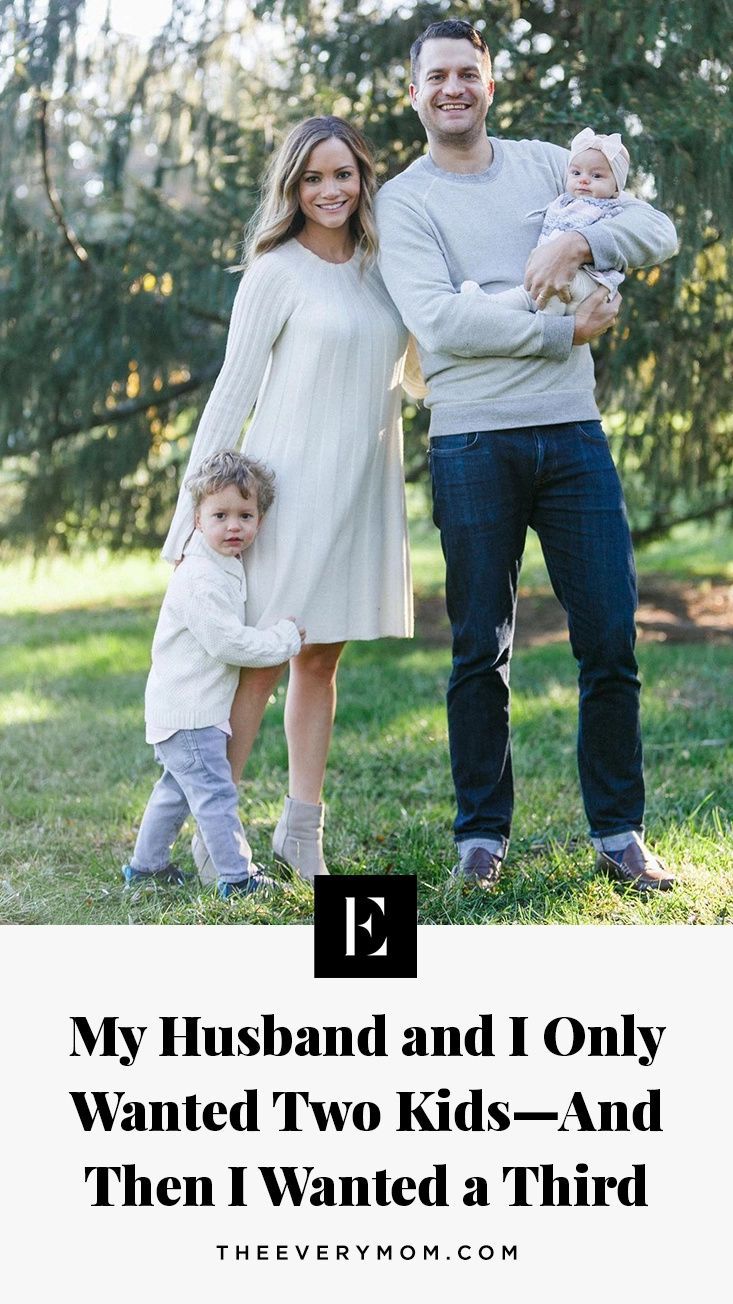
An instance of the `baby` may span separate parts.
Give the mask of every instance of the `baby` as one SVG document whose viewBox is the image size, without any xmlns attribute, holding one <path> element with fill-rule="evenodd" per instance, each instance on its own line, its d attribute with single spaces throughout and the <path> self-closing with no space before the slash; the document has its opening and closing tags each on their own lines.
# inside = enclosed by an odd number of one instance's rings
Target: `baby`
<svg viewBox="0 0 733 1304">
<path fill-rule="evenodd" d="M 546 207 L 539 244 L 543 244 L 569 231 L 580 231 L 598 220 L 617 216 L 622 210 L 620 199 L 629 171 L 629 155 L 618 134 L 608 135 L 597 134 L 590 128 L 585 128 L 571 141 L 569 162 L 566 177 L 566 191 Z M 590 266 L 579 268 L 569 287 L 570 300 L 566 302 L 555 296 L 542 305 L 542 311 L 556 315 L 574 314 L 581 303 L 601 285 L 608 290 L 608 299 L 613 298 L 624 278 L 622 273 L 614 270 L 600 272 Z M 509 308 L 537 311 L 539 307 L 522 285 L 490 296 L 493 301 Z M 474 281 L 463 281 L 460 293 L 477 293 L 481 287 Z"/>
</svg>

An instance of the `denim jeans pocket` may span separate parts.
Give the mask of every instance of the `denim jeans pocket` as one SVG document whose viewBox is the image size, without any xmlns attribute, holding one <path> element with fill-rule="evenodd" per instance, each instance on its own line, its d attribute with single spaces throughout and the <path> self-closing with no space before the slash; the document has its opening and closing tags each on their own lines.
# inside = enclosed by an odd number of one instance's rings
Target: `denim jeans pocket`
<svg viewBox="0 0 733 1304">
<path fill-rule="evenodd" d="M 163 764 L 173 773 L 185 774 L 194 768 L 198 760 L 198 752 L 192 735 L 194 731 L 182 730 L 178 731 L 169 738 L 156 745 L 159 757 Z"/>
<path fill-rule="evenodd" d="M 594 420 L 595 421 L 577 422 L 576 427 L 584 438 L 594 443 L 607 443 L 607 438 L 600 421 Z"/>
<path fill-rule="evenodd" d="M 479 443 L 479 432 L 474 432 L 433 437 L 430 441 L 430 457 L 438 457 L 454 455 L 474 448 Z"/>
</svg>

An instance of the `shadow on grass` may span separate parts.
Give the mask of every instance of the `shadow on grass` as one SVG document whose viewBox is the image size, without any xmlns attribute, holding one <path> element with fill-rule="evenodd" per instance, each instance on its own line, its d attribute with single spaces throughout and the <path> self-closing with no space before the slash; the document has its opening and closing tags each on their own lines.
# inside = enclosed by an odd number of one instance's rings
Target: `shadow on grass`
<svg viewBox="0 0 733 1304">
<path fill-rule="evenodd" d="M 447 752 L 443 694 L 449 670 L 449 649 L 395 639 L 349 646 L 340 679 L 339 714 L 327 781 L 329 859 L 335 873 L 418 873 L 421 922 L 430 924 L 715 922 L 727 919 L 728 905 L 716 877 L 716 868 L 733 869 L 733 853 L 717 854 L 724 836 L 713 812 L 733 810 L 730 743 L 733 719 L 729 688 L 733 656 L 731 648 L 647 646 L 639 651 L 644 677 L 650 825 L 683 864 L 688 851 L 676 832 L 683 829 L 701 867 L 672 897 L 641 900 L 595 876 L 577 786 L 574 747 L 577 704 L 576 667 L 565 644 L 518 649 L 513 663 L 514 749 L 518 793 L 514 840 L 497 893 L 465 892 L 451 880 L 453 796 Z M 2 649 L 3 687 L 19 714 L 8 713 L 0 747 L 4 775 L 2 868 L 7 885 L 5 912 L 16 922 L 51 923 L 308 923 L 311 907 L 307 892 L 265 912 L 245 905 L 226 912 L 192 883 L 180 894 L 124 899 L 116 876 L 134 841 L 134 831 L 157 772 L 143 735 L 143 693 L 157 603 L 146 600 L 124 607 L 16 616 L 3 621 L 15 647 Z M 243 790 L 243 812 L 258 860 L 272 867 L 269 838 L 287 782 L 287 758 L 282 730 L 283 686 L 266 715 Z M 185 840 L 181 864 L 193 872 Z"/>
<path fill-rule="evenodd" d="M 95 738 L 111 746 L 118 727 L 127 735 L 137 716 L 143 755 L 143 699 L 153 622 L 125 612 L 91 614 L 74 611 L 64 620 L 53 615 L 35 616 L 30 639 L 23 639 L 25 619 L 6 619 L 6 627 L 14 629 L 13 646 L 0 653 L 3 691 L 31 694 L 35 706 L 46 702 L 49 720 L 7 720 L 3 748 L 7 757 L 21 757 L 47 727 L 61 740 L 68 729 L 74 739 L 87 728 L 93 751 Z M 361 754 L 381 742 L 384 778 L 401 771 L 405 755 L 410 757 L 411 793 L 437 764 L 446 774 L 444 697 L 450 665 L 449 652 L 414 641 L 392 639 L 349 645 L 340 677 L 339 711 L 331 767 L 358 780 Z M 685 648 L 649 645 L 638 650 L 643 674 L 648 749 L 723 744 L 732 732 L 724 726 L 732 712 L 729 690 L 733 648 Z M 577 711 L 576 666 L 567 645 L 518 649 L 513 661 L 514 738 L 517 748 L 532 751 L 540 762 L 559 762 L 561 770 L 566 767 L 564 748 L 574 746 Z M 285 690 L 283 682 L 266 717 L 265 733 L 280 721 Z M 551 766 L 553 782 L 559 766 Z"/>
</svg>

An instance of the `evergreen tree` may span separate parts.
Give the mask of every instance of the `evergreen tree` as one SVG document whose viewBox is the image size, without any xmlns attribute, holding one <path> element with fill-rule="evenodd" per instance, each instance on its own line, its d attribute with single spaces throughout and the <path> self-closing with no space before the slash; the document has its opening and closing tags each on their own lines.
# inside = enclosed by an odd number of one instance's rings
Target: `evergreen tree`
<svg viewBox="0 0 733 1304">
<path fill-rule="evenodd" d="M 495 56 L 497 92 L 489 123 L 496 135 L 544 137 L 564 144 L 584 124 L 623 132 L 632 153 L 631 183 L 676 220 L 681 239 L 680 258 L 626 279 L 621 325 L 597 347 L 599 399 L 619 446 L 634 521 L 640 532 L 662 530 L 673 520 L 731 503 L 733 303 L 728 274 L 733 246 L 731 189 L 733 142 L 728 86 L 733 13 L 729 0 L 707 4 L 534 0 L 528 3 L 367 4 L 360 0 L 281 0 L 274 4 L 185 0 L 147 51 L 107 28 L 95 37 L 84 25 L 83 0 L 5 0 L 0 9 L 0 298 L 0 520 L 4 537 L 41 546 L 79 539 L 125 546 L 158 542 L 164 531 L 195 424 L 221 360 L 236 278 L 226 270 L 239 259 L 245 222 L 253 211 L 267 156 L 290 123 L 310 113 L 337 112 L 361 125 L 377 149 L 382 178 L 401 169 L 424 149 L 423 131 L 406 98 L 411 40 L 431 21 L 451 14 L 481 26 Z M 426 414 L 406 406 L 410 473 L 422 468 Z"/>
</svg>

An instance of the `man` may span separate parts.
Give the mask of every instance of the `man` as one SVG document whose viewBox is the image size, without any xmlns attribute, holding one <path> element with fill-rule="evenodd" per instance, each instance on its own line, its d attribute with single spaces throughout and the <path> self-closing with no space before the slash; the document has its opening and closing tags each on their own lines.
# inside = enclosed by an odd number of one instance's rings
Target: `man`
<svg viewBox="0 0 733 1304">
<path fill-rule="evenodd" d="M 426 131 L 430 151 L 382 188 L 377 206 L 382 272 L 390 293 L 419 344 L 431 412 L 430 457 L 435 516 L 446 560 L 446 599 L 453 632 L 453 665 L 448 691 L 449 739 L 458 810 L 454 828 L 460 859 L 453 872 L 485 888 L 496 884 L 509 838 L 513 799 L 509 722 L 509 672 L 519 571 L 528 524 L 538 533 L 554 590 L 566 610 L 572 649 L 579 665 L 578 767 L 598 867 L 642 891 L 669 889 L 674 877 L 643 841 L 644 796 L 635 641 L 636 574 L 622 491 L 595 405 L 593 365 L 588 343 L 613 326 L 621 302 L 601 288 L 570 317 L 528 312 L 493 305 L 490 294 L 523 282 L 540 308 L 555 294 L 567 299 L 567 287 L 582 263 L 620 271 L 669 258 L 676 250 L 675 230 L 666 217 L 642 202 L 628 199 L 621 214 L 535 248 L 544 209 L 564 188 L 568 151 L 540 141 L 501 141 L 486 134 L 485 121 L 494 93 L 489 52 L 481 35 L 463 21 L 433 23 L 412 46 L 411 101 Z M 459 287 L 468 278 L 489 293 L 460 294 Z"/>
</svg>

